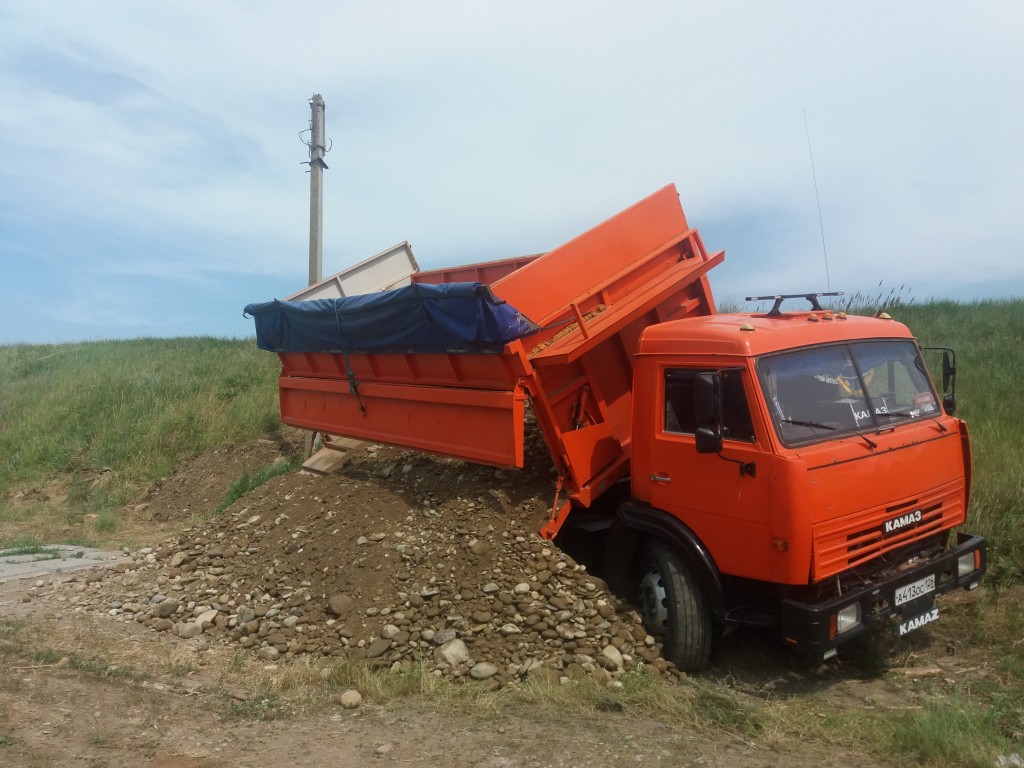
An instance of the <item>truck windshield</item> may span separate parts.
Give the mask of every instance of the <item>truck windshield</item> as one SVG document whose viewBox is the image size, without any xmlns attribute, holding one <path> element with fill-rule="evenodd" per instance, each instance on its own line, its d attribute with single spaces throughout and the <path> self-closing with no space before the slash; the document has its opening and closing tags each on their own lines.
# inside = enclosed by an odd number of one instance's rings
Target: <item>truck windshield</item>
<svg viewBox="0 0 1024 768">
<path fill-rule="evenodd" d="M 894 340 L 850 343 L 807 349 L 764 357 L 757 364 L 761 384 L 779 436 L 786 445 L 829 439 L 848 433 L 869 429 L 882 429 L 901 422 L 938 415 L 938 402 L 917 346 L 911 341 Z"/>
</svg>

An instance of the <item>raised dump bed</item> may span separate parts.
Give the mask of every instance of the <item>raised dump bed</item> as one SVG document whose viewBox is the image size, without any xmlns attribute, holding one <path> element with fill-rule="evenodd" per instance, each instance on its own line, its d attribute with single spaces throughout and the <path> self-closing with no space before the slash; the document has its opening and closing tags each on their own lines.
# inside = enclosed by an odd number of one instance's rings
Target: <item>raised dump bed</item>
<svg viewBox="0 0 1024 768">
<path fill-rule="evenodd" d="M 347 341 L 343 327 L 351 304 L 339 310 L 339 334 L 317 346 L 268 344 L 261 325 L 320 302 L 274 302 L 245 308 L 256 316 L 260 347 L 278 352 L 281 360 L 280 397 L 282 420 L 292 426 L 427 451 L 496 466 L 523 466 L 525 401 L 528 395 L 568 498 L 586 507 L 615 480 L 629 472 L 633 358 L 641 331 L 652 324 L 716 311 L 705 273 L 724 259 L 722 251 L 709 256 L 696 230 L 689 228 L 672 184 L 558 248 L 542 255 L 414 274 L 408 291 L 438 283 L 440 288 L 475 283 L 478 294 L 488 286 L 498 308 L 503 302 L 529 320 L 516 327 L 516 337 L 496 346 L 492 338 L 456 344 L 457 350 L 401 351 L 392 346 L 385 351 Z M 433 322 L 427 310 L 407 313 L 409 326 Z"/>
</svg>

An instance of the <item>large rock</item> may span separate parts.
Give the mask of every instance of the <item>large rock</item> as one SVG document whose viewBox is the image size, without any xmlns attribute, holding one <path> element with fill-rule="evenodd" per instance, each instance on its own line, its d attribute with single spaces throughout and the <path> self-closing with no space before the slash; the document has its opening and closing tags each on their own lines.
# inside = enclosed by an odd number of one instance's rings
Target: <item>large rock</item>
<svg viewBox="0 0 1024 768">
<path fill-rule="evenodd" d="M 237 620 L 238 625 L 244 625 L 256 618 L 256 612 L 252 607 L 244 606 L 238 609 Z"/>
<path fill-rule="evenodd" d="M 338 617 L 343 617 L 351 611 L 355 604 L 353 599 L 347 595 L 343 594 L 334 594 L 328 601 L 327 608 L 327 612 L 333 616 Z"/>
<path fill-rule="evenodd" d="M 618 671 L 622 669 L 624 664 L 621 652 L 613 645 L 610 644 L 602 649 L 596 660 L 601 666 L 610 671 Z"/>
<path fill-rule="evenodd" d="M 179 551 L 172 556 L 169 563 L 171 568 L 178 568 L 188 559 L 189 555 L 186 551 Z"/>
<path fill-rule="evenodd" d="M 467 647 L 461 639 L 456 638 L 445 643 L 435 650 L 435 658 L 445 663 L 454 668 L 463 664 L 469 661 L 470 655 Z"/>
<path fill-rule="evenodd" d="M 366 649 L 366 657 L 371 659 L 380 657 L 390 649 L 392 645 L 392 639 L 380 638 L 371 643 Z"/>
<path fill-rule="evenodd" d="M 154 613 L 157 618 L 169 618 L 175 614 L 180 608 L 180 602 L 173 600 L 165 600 L 157 605 Z"/>
<path fill-rule="evenodd" d="M 470 669 L 470 677 L 476 680 L 485 680 L 490 678 L 497 674 L 498 669 L 495 665 L 488 662 L 479 662 Z"/>
</svg>

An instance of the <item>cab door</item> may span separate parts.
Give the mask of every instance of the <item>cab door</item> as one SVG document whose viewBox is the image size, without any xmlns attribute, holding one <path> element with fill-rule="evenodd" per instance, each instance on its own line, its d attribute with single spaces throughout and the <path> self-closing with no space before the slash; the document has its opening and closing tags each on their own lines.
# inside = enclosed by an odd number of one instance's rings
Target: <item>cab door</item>
<svg viewBox="0 0 1024 768">
<path fill-rule="evenodd" d="M 662 367 L 657 407 L 652 409 L 658 422 L 654 428 L 651 455 L 651 504 L 681 519 L 705 543 L 722 573 L 757 579 L 767 579 L 771 570 L 770 497 L 770 454 L 765 450 L 766 438 L 758 434 L 751 416 L 751 396 L 754 391 L 745 369 L 720 370 L 723 448 L 720 454 L 701 454 L 696 451 L 695 379 L 698 374 L 715 371 L 708 367 Z"/>
</svg>

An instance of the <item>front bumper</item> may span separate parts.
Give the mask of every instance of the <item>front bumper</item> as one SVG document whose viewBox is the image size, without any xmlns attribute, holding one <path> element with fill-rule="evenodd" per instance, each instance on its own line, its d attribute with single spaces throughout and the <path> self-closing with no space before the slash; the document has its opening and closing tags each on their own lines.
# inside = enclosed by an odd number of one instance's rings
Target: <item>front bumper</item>
<svg viewBox="0 0 1024 768">
<path fill-rule="evenodd" d="M 928 560 L 917 563 L 895 575 L 820 603 L 810 603 L 787 599 L 783 600 L 781 611 L 781 635 L 786 645 L 805 653 L 824 655 L 846 642 L 889 621 L 894 615 L 906 622 L 926 614 L 931 609 L 934 596 L 960 588 L 973 588 L 985 574 L 987 562 L 987 541 L 982 537 L 958 533 L 956 547 Z M 935 579 L 935 589 L 921 597 L 896 606 L 896 592 L 931 576 Z M 836 632 L 836 616 L 842 610 L 859 603 L 860 623 L 844 632 Z M 975 553 L 979 568 L 961 577 L 957 574 L 959 558 Z"/>
</svg>

